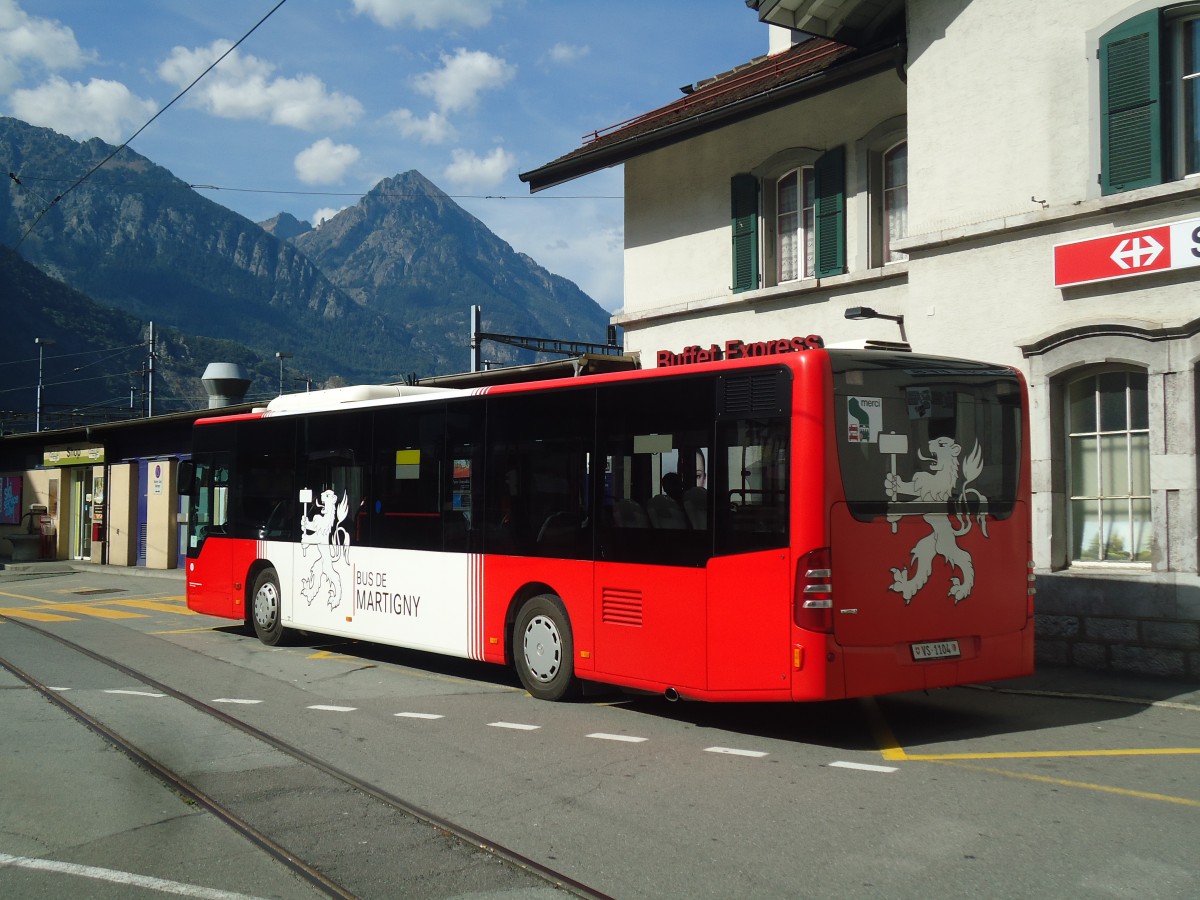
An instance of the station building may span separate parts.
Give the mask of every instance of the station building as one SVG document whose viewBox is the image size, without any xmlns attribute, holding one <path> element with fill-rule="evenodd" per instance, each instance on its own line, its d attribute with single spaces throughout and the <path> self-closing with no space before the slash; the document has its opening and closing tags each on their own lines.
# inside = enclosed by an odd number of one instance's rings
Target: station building
<svg viewBox="0 0 1200 900">
<path fill-rule="evenodd" d="M 1197 365 L 1200 353 L 1200 4 L 1131 0 L 746 0 L 747 14 L 761 18 L 768 54 L 682 90 L 682 96 L 631 120 L 597 131 L 581 147 L 520 176 L 534 192 L 621 164 L 625 183 L 625 304 L 614 321 L 624 327 L 626 348 L 651 367 L 661 354 L 818 334 L 828 342 L 901 338 L 921 352 L 978 358 L 1018 367 L 1030 384 L 1040 661 L 1173 676 L 1200 677 L 1200 584 L 1197 528 Z"/>
</svg>

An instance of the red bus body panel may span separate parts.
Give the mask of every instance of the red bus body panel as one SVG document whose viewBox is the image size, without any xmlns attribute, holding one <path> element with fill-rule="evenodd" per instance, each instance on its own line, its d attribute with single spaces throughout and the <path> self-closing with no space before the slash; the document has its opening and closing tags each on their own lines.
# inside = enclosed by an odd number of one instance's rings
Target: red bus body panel
<svg viewBox="0 0 1200 900">
<path fill-rule="evenodd" d="M 855 519 L 845 502 L 835 437 L 833 377 L 827 352 L 814 349 L 773 358 L 698 365 L 689 370 L 734 370 L 765 363 L 790 367 L 793 376 L 791 421 L 789 547 L 709 559 L 704 567 L 659 566 L 597 561 L 494 556 L 479 557 L 474 570 L 482 596 L 482 611 L 471 657 L 510 664 L 512 620 L 521 601 L 540 593 L 555 593 L 567 608 L 574 645 L 574 669 L 581 678 L 655 692 L 673 690 L 685 698 L 726 701 L 816 700 L 869 695 L 1020 676 L 1033 670 L 1033 631 L 1026 562 L 1030 552 L 1028 411 L 1024 411 L 1019 499 L 1011 515 L 1002 520 L 991 516 L 954 538 L 955 546 L 970 554 L 975 582 L 971 595 L 957 601 L 950 593 L 952 579 L 964 576 L 938 555 L 923 587 L 907 601 L 893 589 L 894 570 L 908 567 L 916 545 L 939 528 L 921 516 L 900 516 L 895 528 L 886 516 L 868 522 Z M 258 541 L 210 537 L 187 563 L 187 606 L 200 613 L 233 619 L 245 618 L 252 574 L 268 552 Z M 797 566 L 806 553 L 819 548 L 832 548 L 832 631 L 808 631 L 793 620 Z M 946 660 L 914 658 L 913 643 L 957 640 L 960 656 Z M 568 380 L 559 385 L 602 384 L 655 376 L 641 371 Z M 490 387 L 488 393 L 554 389 L 555 383 Z"/>
</svg>

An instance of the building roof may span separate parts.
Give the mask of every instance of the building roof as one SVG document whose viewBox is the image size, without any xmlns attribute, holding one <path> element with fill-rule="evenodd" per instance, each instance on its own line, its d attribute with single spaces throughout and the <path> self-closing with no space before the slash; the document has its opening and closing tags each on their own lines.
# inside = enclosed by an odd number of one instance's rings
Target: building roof
<svg viewBox="0 0 1200 900">
<path fill-rule="evenodd" d="M 684 89 L 686 95 L 672 103 L 587 136 L 582 147 L 543 166 L 518 176 L 535 192 L 623 162 L 637 156 L 762 113 L 904 63 L 902 43 L 892 40 L 882 47 L 858 48 L 823 38 L 809 38 L 780 53 L 760 57 L 740 67 Z"/>
<path fill-rule="evenodd" d="M 861 45 L 892 24 L 905 10 L 905 0 L 745 0 L 747 6 L 758 12 L 760 21 L 833 39 L 850 44 Z"/>
</svg>

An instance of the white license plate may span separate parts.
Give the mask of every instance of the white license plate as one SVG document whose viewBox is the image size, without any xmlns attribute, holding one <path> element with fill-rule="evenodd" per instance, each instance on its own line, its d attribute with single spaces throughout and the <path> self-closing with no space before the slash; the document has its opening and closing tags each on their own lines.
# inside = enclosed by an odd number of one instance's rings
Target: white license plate
<svg viewBox="0 0 1200 900">
<path fill-rule="evenodd" d="M 957 640 L 917 643 L 911 644 L 911 649 L 914 660 L 929 660 L 955 658 L 961 655 L 959 644 Z"/>
</svg>

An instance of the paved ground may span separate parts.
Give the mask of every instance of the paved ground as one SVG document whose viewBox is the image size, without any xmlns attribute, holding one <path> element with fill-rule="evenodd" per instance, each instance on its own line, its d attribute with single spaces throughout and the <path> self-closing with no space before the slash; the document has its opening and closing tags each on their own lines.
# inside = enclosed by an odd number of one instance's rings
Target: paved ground
<svg viewBox="0 0 1200 900">
<path fill-rule="evenodd" d="M 24 809 L 37 810 L 48 820 L 70 823 L 70 829 L 52 834 L 28 825 L 0 830 L 25 836 L 19 843 L 0 846 L 0 893 L 25 897 L 54 897 L 66 880 L 95 897 L 131 897 L 181 893 L 193 896 L 223 896 L 298 897 L 314 896 L 312 889 L 300 884 L 294 876 L 247 845 L 214 820 L 182 807 L 177 796 L 147 773 L 131 765 L 100 738 L 28 692 L 8 673 L 0 670 L 0 694 L 7 697 L 6 727 L 0 730 L 0 784 L 4 784 L 2 805 L 12 814 Z M 1200 684 L 1084 670 L 1042 667 L 1034 676 L 988 686 L 992 690 L 1024 694 L 1114 700 L 1143 705 L 1157 704 L 1200 711 Z M 136 879 L 124 872 L 90 871 L 80 860 L 108 858 L 126 836 L 133 836 L 133 844 L 114 855 L 139 862 L 138 871 L 155 871 L 154 858 L 187 859 L 196 846 L 206 847 L 210 858 L 222 860 L 221 870 L 238 873 L 236 878 L 215 884 L 192 872 L 187 885 Z M 67 562 L 12 564 L 0 568 L 0 591 L 13 590 L 19 581 L 79 568 Z M 111 574 L 183 581 L 183 571 L 112 569 L 87 566 Z M 48 860 L 74 867 L 70 871 L 45 869 Z M 164 868 L 176 873 L 178 865 Z"/>
</svg>

